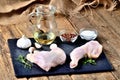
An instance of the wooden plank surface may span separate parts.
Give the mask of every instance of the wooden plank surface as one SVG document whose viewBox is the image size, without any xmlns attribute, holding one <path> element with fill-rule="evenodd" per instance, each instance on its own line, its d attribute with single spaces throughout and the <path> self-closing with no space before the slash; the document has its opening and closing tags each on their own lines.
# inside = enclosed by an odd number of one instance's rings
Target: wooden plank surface
<svg viewBox="0 0 120 80">
<path fill-rule="evenodd" d="M 87 27 L 91 27 L 97 29 L 97 30 L 99 34 L 98 38 L 99 42 L 103 45 L 106 55 L 112 64 L 115 69 L 115 71 L 110 72 L 106 72 L 87 74 L 80 74 L 74 75 L 76 74 L 69 75 L 65 75 L 47 76 L 43 76 L 27 78 L 16 78 L 14 72 L 11 57 L 8 46 L 7 41 L 8 39 L 15 38 L 19 38 L 24 34 L 28 37 L 32 37 L 32 29 L 28 22 L 11 25 L 5 26 L 0 25 L 0 79 L 3 80 L 120 80 L 120 49 L 119 51 L 120 43 L 120 10 L 115 11 L 111 13 L 106 11 L 102 9 L 98 9 L 93 11 L 94 16 L 92 20 L 91 16 L 86 17 L 82 18 L 71 17 L 66 19 L 64 16 L 58 15 L 56 17 L 57 24 L 58 26 L 58 30 L 67 29 L 71 30 L 69 31 L 73 31 L 76 30 L 79 34 L 79 30 L 82 28 Z"/>
<path fill-rule="evenodd" d="M 120 55 L 119 57 L 120 53 L 119 55 L 120 52 L 119 47 L 120 43 L 119 39 L 120 41 L 120 37 L 119 33 L 120 27 L 119 18 L 116 19 L 116 18 L 112 16 L 116 16 L 119 15 L 120 13 L 119 13 L 116 15 L 115 12 L 111 13 L 106 11 L 102 9 L 96 9 L 98 10 L 93 10 L 93 13 L 94 15 L 92 20 L 91 16 L 83 18 L 78 19 L 78 18 L 73 17 L 69 19 L 72 24 L 75 24 L 77 29 L 80 29 L 84 27 L 91 27 L 97 29 L 97 30 L 99 34 L 98 39 L 102 44 L 104 48 L 104 52 L 105 51 L 108 58 L 114 67 L 116 71 L 115 71 L 110 74 L 109 73 L 109 77 L 111 77 L 112 80 L 114 79 L 120 79 L 119 75 L 120 73 L 119 69 L 120 70 L 119 66 L 120 64 Z M 106 76 L 108 75 L 108 74 L 103 75 Z M 113 79 L 112 78 L 113 76 Z"/>
</svg>

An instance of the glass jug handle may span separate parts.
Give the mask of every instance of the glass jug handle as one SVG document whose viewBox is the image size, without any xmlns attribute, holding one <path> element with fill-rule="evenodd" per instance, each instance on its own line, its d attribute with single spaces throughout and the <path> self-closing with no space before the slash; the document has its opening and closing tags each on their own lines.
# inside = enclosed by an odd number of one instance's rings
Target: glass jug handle
<svg viewBox="0 0 120 80">
<path fill-rule="evenodd" d="M 33 16 L 34 18 L 36 14 L 37 13 L 33 12 L 29 14 L 28 17 L 29 22 L 33 25 L 34 23 L 32 20 Z"/>
<path fill-rule="evenodd" d="M 39 24 L 40 18 L 40 14 L 36 12 L 33 12 L 29 14 L 29 20 L 32 25 L 36 25 Z"/>
</svg>

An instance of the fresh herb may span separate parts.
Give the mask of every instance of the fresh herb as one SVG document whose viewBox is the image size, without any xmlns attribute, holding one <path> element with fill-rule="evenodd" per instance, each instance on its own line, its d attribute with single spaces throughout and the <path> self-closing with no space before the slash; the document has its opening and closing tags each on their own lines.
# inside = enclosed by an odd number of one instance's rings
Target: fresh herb
<svg viewBox="0 0 120 80">
<path fill-rule="evenodd" d="M 19 55 L 17 59 L 18 61 L 24 65 L 24 68 L 27 68 L 31 69 L 32 67 L 32 63 L 29 62 L 23 55 Z"/>
<path fill-rule="evenodd" d="M 91 58 L 85 58 L 85 61 L 84 59 L 83 64 L 85 64 L 89 63 L 93 65 L 96 65 L 96 61 Z"/>
</svg>

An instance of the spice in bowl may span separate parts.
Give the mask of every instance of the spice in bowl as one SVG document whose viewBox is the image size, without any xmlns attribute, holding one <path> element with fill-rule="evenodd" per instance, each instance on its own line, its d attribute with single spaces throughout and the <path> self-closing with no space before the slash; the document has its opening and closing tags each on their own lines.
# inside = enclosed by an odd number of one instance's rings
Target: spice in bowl
<svg viewBox="0 0 120 80">
<path fill-rule="evenodd" d="M 88 40 L 92 40 L 96 39 L 98 34 L 97 31 L 97 30 L 90 28 L 84 28 L 80 30 L 80 37 L 83 39 Z"/>
<path fill-rule="evenodd" d="M 61 31 L 60 33 L 60 37 L 61 41 L 66 42 L 75 42 L 78 36 L 75 32 L 73 33 L 72 31 L 72 33 L 64 31 Z"/>
</svg>

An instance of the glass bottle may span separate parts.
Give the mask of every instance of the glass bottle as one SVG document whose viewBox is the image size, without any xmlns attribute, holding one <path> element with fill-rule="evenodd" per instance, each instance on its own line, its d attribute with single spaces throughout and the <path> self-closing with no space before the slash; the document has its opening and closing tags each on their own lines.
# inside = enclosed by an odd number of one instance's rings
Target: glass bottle
<svg viewBox="0 0 120 80">
<path fill-rule="evenodd" d="M 35 11 L 36 12 L 31 13 L 30 16 L 30 22 L 32 23 L 32 27 L 34 27 L 34 31 L 33 34 L 35 41 L 43 45 L 48 45 L 52 43 L 53 43 L 53 42 L 55 39 L 57 35 L 56 36 L 57 32 L 57 25 L 55 19 L 54 14 L 56 10 L 56 8 L 54 6 L 50 5 L 40 5 L 42 6 L 38 6 Z"/>
</svg>

